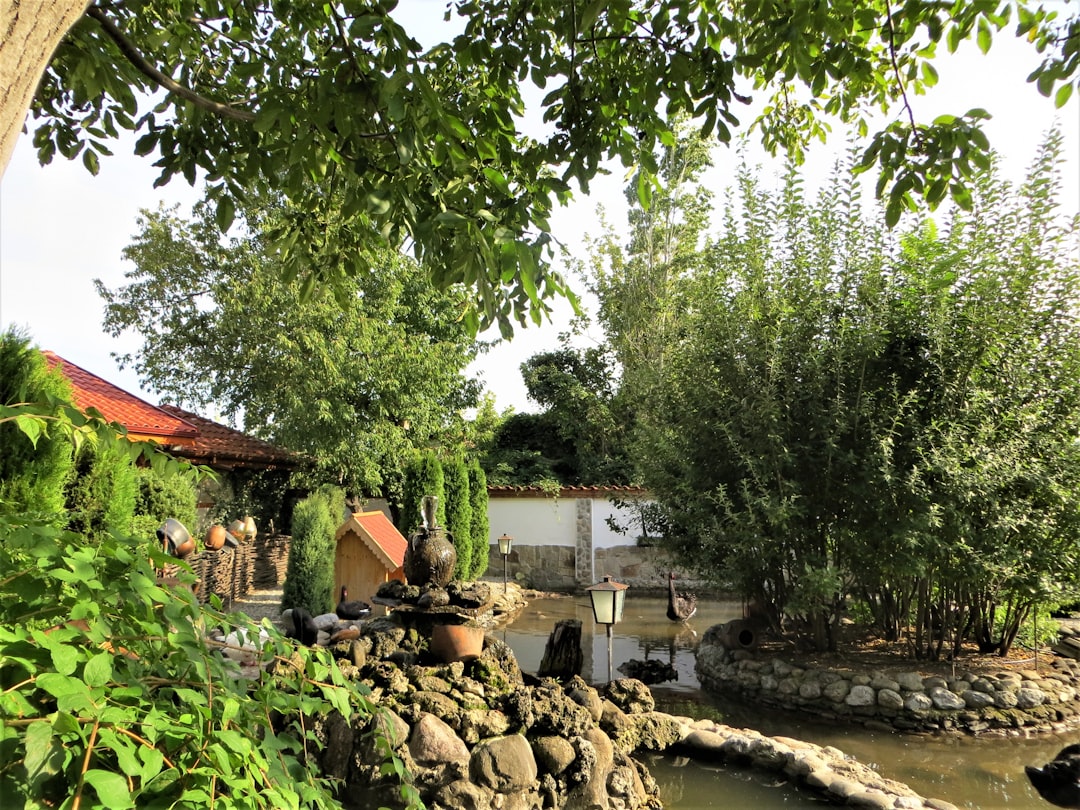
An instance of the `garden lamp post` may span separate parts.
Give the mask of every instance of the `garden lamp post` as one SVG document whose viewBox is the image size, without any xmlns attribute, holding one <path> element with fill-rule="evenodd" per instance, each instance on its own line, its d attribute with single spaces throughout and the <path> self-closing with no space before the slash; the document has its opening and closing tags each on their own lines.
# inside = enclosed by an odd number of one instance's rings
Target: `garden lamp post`
<svg viewBox="0 0 1080 810">
<path fill-rule="evenodd" d="M 498 539 L 498 546 L 504 562 L 504 594 L 507 587 L 507 559 L 512 549 L 513 537 L 504 532 Z"/>
<path fill-rule="evenodd" d="M 625 601 L 626 592 L 628 585 L 616 582 L 609 576 L 604 576 L 603 581 L 587 588 L 591 601 L 595 623 L 606 625 L 607 646 L 608 682 L 612 681 L 612 627 L 621 620 Z"/>
</svg>

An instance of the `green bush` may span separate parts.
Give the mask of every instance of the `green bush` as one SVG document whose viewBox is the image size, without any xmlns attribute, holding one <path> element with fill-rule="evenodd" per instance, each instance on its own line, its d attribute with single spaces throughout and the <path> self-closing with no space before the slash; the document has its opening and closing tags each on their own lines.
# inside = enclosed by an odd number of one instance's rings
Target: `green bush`
<svg viewBox="0 0 1080 810">
<path fill-rule="evenodd" d="M 472 578 L 473 562 L 471 528 L 471 507 L 468 472 L 464 459 L 459 456 L 450 460 L 444 467 L 444 491 L 446 503 L 447 527 L 457 552 L 457 560 L 453 575 L 455 579 L 466 580 Z"/>
<path fill-rule="evenodd" d="M 315 615 L 332 611 L 338 599 L 334 591 L 335 535 L 344 507 L 343 493 L 336 488 L 324 487 L 298 503 L 293 513 L 292 524 L 293 531 L 283 588 L 282 609 L 303 607 Z"/>
<path fill-rule="evenodd" d="M 184 524 L 190 531 L 195 532 L 197 523 L 197 489 L 190 479 L 176 475 L 162 476 L 149 467 L 136 468 L 137 491 L 135 502 L 135 515 L 132 521 L 131 533 L 138 537 L 153 537 L 156 530 L 166 518 L 174 518 Z"/>
<path fill-rule="evenodd" d="M 489 538 L 490 532 L 488 512 L 488 496 L 486 475 L 478 460 L 474 458 L 468 465 L 469 490 L 471 507 L 471 526 L 470 530 L 472 546 L 473 565 L 471 574 L 474 579 L 484 575 L 488 567 L 490 542 Z"/>
<path fill-rule="evenodd" d="M 0 421 L 0 508 L 16 511 L 32 511 L 42 514 L 46 522 L 58 526 L 63 524 L 65 499 L 64 488 L 72 469 L 72 445 L 68 436 L 55 427 L 33 441 L 12 421 Z M 35 402 L 44 403 L 42 415 L 55 415 L 58 409 L 45 403 L 48 398 L 71 399 L 71 385 L 58 371 L 49 369 L 42 354 L 30 345 L 29 339 L 18 330 L 10 329 L 0 335 L 0 405 Z"/>
<path fill-rule="evenodd" d="M 399 530 L 407 537 L 422 525 L 421 507 L 423 496 L 432 495 L 438 499 L 436 514 L 436 520 L 439 525 L 446 525 L 446 509 L 444 493 L 444 474 L 441 463 L 433 451 L 426 451 L 405 468 L 402 503 L 399 515 Z"/>
<path fill-rule="evenodd" d="M 103 445 L 96 443 L 83 443 L 76 453 L 73 474 L 65 490 L 69 529 L 93 539 L 99 539 L 103 533 L 114 531 L 128 533 L 134 516 L 138 484 L 136 474 L 130 455 L 122 444 Z"/>
</svg>

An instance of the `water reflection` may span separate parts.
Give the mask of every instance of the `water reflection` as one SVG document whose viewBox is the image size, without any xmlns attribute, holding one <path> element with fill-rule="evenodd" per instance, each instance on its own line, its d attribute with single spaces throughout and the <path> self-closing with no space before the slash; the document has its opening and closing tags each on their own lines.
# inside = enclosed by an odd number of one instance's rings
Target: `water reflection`
<svg viewBox="0 0 1080 810">
<path fill-rule="evenodd" d="M 666 619 L 666 598 L 636 596 L 629 594 L 622 622 L 613 628 L 613 669 L 629 659 L 661 660 L 674 666 L 679 680 L 653 686 L 659 708 L 675 714 L 711 718 L 736 727 L 753 728 L 770 735 L 789 736 L 839 748 L 892 779 L 904 782 L 926 797 L 939 798 L 971 810 L 998 808 L 1046 810 L 1050 807 L 1031 787 L 1022 771 L 1025 764 L 1043 765 L 1066 744 L 1080 742 L 1080 732 L 1027 739 L 931 738 L 875 732 L 808 721 L 732 700 L 717 699 L 702 693 L 694 671 L 694 649 L 709 626 L 741 616 L 739 603 L 699 600 L 699 611 L 686 626 Z M 812 798 L 762 775 L 659 756 L 649 763 L 668 807 L 684 810 L 719 807 L 785 808 L 819 806 Z M 495 631 L 512 647 L 523 671 L 536 672 L 549 634 L 559 619 L 576 618 L 582 621 L 583 677 L 591 683 L 606 677 L 607 657 L 605 629 L 595 626 L 587 596 L 535 599 L 506 629 Z"/>
</svg>

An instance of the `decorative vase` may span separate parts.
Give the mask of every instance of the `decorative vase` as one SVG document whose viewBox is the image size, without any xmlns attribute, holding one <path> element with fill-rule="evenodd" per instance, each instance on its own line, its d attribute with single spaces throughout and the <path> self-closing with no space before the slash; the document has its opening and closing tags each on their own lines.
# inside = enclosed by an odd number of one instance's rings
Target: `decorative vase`
<svg viewBox="0 0 1080 810">
<path fill-rule="evenodd" d="M 409 585 L 444 587 L 451 581 L 457 560 L 457 551 L 441 529 L 430 530 L 421 529 L 409 537 L 403 563 L 404 572 Z"/>
<path fill-rule="evenodd" d="M 204 544 L 207 549 L 212 550 L 219 550 L 224 546 L 226 539 L 226 531 L 225 527 L 219 524 L 214 524 L 208 530 L 204 539 Z"/>
<path fill-rule="evenodd" d="M 430 652 L 444 663 L 451 663 L 469 660 L 479 657 L 483 650 L 484 634 L 484 629 L 477 626 L 458 624 L 437 624 L 433 626 L 430 644 Z"/>
<path fill-rule="evenodd" d="M 252 516 L 249 515 L 245 517 L 244 524 L 244 534 L 247 538 L 252 539 L 257 535 L 257 528 L 254 520 Z"/>
</svg>

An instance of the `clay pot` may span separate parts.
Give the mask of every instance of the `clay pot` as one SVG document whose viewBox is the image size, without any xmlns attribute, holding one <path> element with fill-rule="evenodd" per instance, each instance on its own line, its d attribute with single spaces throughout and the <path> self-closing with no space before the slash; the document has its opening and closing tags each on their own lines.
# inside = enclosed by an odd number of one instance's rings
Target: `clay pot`
<svg viewBox="0 0 1080 810">
<path fill-rule="evenodd" d="M 247 538 L 252 539 L 257 535 L 257 528 L 254 520 L 252 516 L 249 515 L 245 517 L 244 524 L 244 534 Z"/>
<path fill-rule="evenodd" d="M 204 544 L 207 549 L 212 550 L 219 550 L 225 545 L 227 533 L 225 527 L 219 524 L 214 524 L 208 530 L 204 539 Z"/>
<path fill-rule="evenodd" d="M 429 530 L 421 529 L 409 538 L 403 561 L 403 569 L 409 584 L 421 586 L 429 585 L 440 588 L 444 587 L 451 581 L 457 558 L 456 547 L 445 537 L 442 529 Z"/>
<path fill-rule="evenodd" d="M 478 626 L 446 624 L 436 624 L 433 628 L 430 643 L 430 652 L 445 663 L 470 660 L 479 657 L 483 650 L 484 634 L 484 629 Z"/>
<path fill-rule="evenodd" d="M 244 537 L 244 521 L 238 519 L 231 522 L 228 527 L 228 533 L 232 535 L 236 539 L 241 541 Z"/>
<path fill-rule="evenodd" d="M 166 549 L 172 556 L 182 559 L 190 555 L 196 549 L 196 543 L 184 525 L 176 519 L 168 518 L 156 531 L 158 540 L 164 544 Z"/>
</svg>

